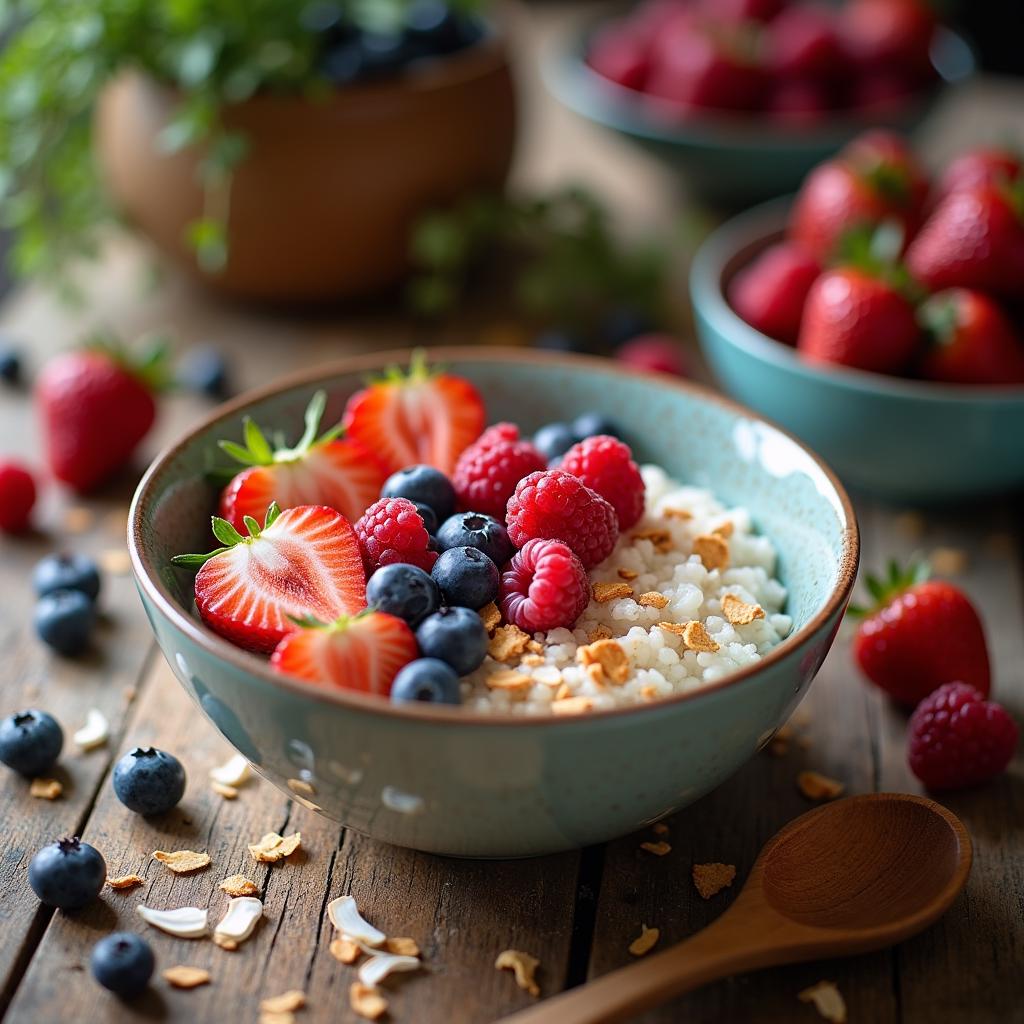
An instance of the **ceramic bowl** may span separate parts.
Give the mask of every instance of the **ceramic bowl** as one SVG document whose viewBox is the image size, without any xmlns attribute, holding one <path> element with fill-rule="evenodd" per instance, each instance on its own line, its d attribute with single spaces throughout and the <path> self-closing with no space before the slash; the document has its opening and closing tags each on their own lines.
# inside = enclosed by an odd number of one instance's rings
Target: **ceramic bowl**
<svg viewBox="0 0 1024 1024">
<path fill-rule="evenodd" d="M 849 486 L 892 500 L 934 502 L 1005 491 L 1024 485 L 1024 387 L 978 387 L 937 384 L 847 369 L 812 366 L 801 359 L 795 350 L 755 330 L 735 313 L 724 298 L 731 278 L 763 249 L 781 238 L 789 202 L 768 203 L 732 219 L 711 235 L 698 251 L 691 268 L 691 294 L 698 335 L 705 355 L 723 388 L 732 396 L 783 425 L 823 455 Z"/>
<path fill-rule="evenodd" d="M 344 825 L 389 843 L 443 854 L 478 857 L 519 857 L 584 846 L 630 832 L 692 802 L 724 780 L 768 741 L 804 694 L 833 641 L 854 582 L 859 539 L 851 504 L 824 463 L 788 435 L 742 408 L 687 383 L 628 371 L 608 361 L 509 350 L 441 349 L 430 356 L 473 381 L 486 398 L 490 420 L 515 419 L 527 430 L 595 408 L 619 419 L 641 460 L 655 460 L 681 479 L 713 488 L 724 500 L 750 508 L 756 525 L 776 543 L 795 631 L 754 667 L 694 692 L 653 704 L 570 718 L 491 717 L 447 706 L 393 706 L 380 698 L 319 688 L 272 673 L 264 660 L 233 647 L 203 627 L 193 612 L 192 576 L 169 566 L 176 552 L 208 549 L 209 514 L 217 495 L 206 478 L 218 438 L 238 433 L 244 413 L 275 429 L 301 427 L 302 411 L 315 388 L 328 390 L 330 419 L 370 372 L 408 359 L 408 352 L 354 359 L 295 378 L 225 406 L 157 458 L 139 486 L 131 511 L 129 541 L 136 580 L 159 645 L 175 673 L 202 712 L 261 774 L 290 795 L 299 779 L 307 796 L 295 797 Z"/>
<path fill-rule="evenodd" d="M 893 111 L 861 116 L 837 112 L 819 127 L 788 126 L 756 114 L 733 114 L 709 112 L 685 121 L 661 114 L 642 94 L 612 82 L 591 69 L 585 59 L 591 37 L 608 16 L 572 29 L 551 51 L 543 70 L 548 89 L 565 105 L 585 118 L 614 130 L 680 173 L 690 188 L 703 199 L 734 208 L 794 191 L 808 172 L 868 127 L 887 126 L 906 133 L 914 129 L 931 111 L 946 85 L 962 82 L 974 73 L 976 63 L 970 47 L 963 38 L 945 27 L 937 31 L 931 55 L 940 83 L 912 97 Z"/>
<path fill-rule="evenodd" d="M 204 202 L 196 168 L 202 154 L 193 149 L 171 154 L 161 151 L 158 137 L 178 107 L 178 95 L 139 74 L 129 74 L 115 81 L 102 98 L 96 118 L 97 157 L 113 200 L 130 221 L 193 276 L 229 295 L 266 302 L 322 301 L 366 295 L 397 283 L 408 269 L 410 228 L 421 213 L 471 192 L 501 188 L 509 169 L 515 141 L 515 101 L 507 55 L 501 37 L 492 35 L 474 46 L 392 79 L 344 87 L 322 100 L 263 95 L 225 109 L 225 128 L 245 135 L 250 149 L 233 177 L 228 218 L 228 266 L 215 273 L 202 272 L 186 239 L 186 226 L 202 215 Z"/>
</svg>

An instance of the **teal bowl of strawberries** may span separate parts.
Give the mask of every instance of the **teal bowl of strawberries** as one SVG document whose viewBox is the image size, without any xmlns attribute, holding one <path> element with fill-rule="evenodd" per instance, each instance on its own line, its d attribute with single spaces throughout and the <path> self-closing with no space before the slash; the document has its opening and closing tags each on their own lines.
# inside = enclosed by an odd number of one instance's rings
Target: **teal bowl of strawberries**
<svg viewBox="0 0 1024 1024">
<path fill-rule="evenodd" d="M 769 740 L 802 697 L 832 644 L 853 585 L 858 555 L 857 526 L 849 501 L 828 467 L 795 440 L 741 407 L 679 379 L 624 369 L 610 361 L 519 350 L 435 350 L 433 370 L 408 352 L 359 358 L 301 375 L 224 406 L 157 458 L 139 486 L 130 515 L 129 546 L 139 591 L 166 660 L 199 709 L 262 775 L 301 802 L 361 833 L 406 847 L 456 856 L 519 857 L 578 847 L 630 832 L 684 806 L 720 783 Z"/>
<path fill-rule="evenodd" d="M 1017 156 L 989 148 L 962 153 L 931 183 L 899 137 L 871 131 L 810 174 L 796 198 L 759 206 L 729 221 L 705 240 L 691 270 L 691 293 L 700 345 L 725 391 L 794 432 L 827 458 L 847 485 L 895 501 L 948 501 L 1013 490 L 1024 485 L 1024 180 Z"/>
</svg>

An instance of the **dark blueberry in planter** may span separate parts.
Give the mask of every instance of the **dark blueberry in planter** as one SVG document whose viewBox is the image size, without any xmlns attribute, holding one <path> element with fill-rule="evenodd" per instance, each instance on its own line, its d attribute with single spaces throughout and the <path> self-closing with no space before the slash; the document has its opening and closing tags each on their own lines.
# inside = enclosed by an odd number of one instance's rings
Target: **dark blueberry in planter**
<svg viewBox="0 0 1024 1024">
<path fill-rule="evenodd" d="M 576 443 L 576 437 L 568 425 L 564 423 L 552 423 L 544 426 L 533 436 L 533 444 L 549 462 L 562 456 L 571 447 Z"/>
<path fill-rule="evenodd" d="M 367 604 L 387 613 L 401 618 L 414 627 L 424 618 L 438 609 L 441 603 L 441 596 L 438 586 L 428 573 L 416 566 L 403 563 L 394 563 L 382 567 L 372 574 L 367 584 L 366 595 Z"/>
<path fill-rule="evenodd" d="M 418 41 L 422 41 L 426 53 L 437 55 L 450 53 L 468 44 L 459 17 L 444 3 L 439 0 L 413 0 L 405 15 L 405 25 L 409 35 Z"/>
<path fill-rule="evenodd" d="M 650 333 L 656 326 L 650 316 L 639 310 L 628 307 L 617 307 L 608 312 L 601 323 L 601 335 L 608 348 L 615 348 L 643 334 Z"/>
<path fill-rule="evenodd" d="M 100 892 L 106 879 L 106 865 L 103 857 L 95 848 L 75 837 L 50 844 L 39 850 L 30 862 L 28 874 L 30 886 L 43 904 L 65 910 L 77 909 L 91 902 Z"/>
<path fill-rule="evenodd" d="M 66 656 L 73 656 L 83 653 L 88 646 L 96 623 L 96 609 L 91 599 L 79 590 L 56 590 L 40 598 L 36 606 L 34 617 L 35 629 L 40 639 L 60 654 Z"/>
<path fill-rule="evenodd" d="M 399 671 L 393 683 L 390 696 L 392 703 L 427 702 L 431 703 L 460 704 L 461 700 L 458 676 L 448 664 L 436 658 L 421 658 L 408 664 Z"/>
<path fill-rule="evenodd" d="M 184 794 L 186 782 L 185 770 L 178 759 L 163 751 L 150 747 L 137 747 L 124 755 L 116 764 L 113 773 L 113 786 L 118 799 L 131 810 L 142 815 L 155 815 L 165 813 L 176 806 Z"/>
<path fill-rule="evenodd" d="M 393 33 L 364 32 L 359 38 L 359 42 L 363 63 L 362 73 L 367 77 L 388 75 L 398 72 L 412 59 L 420 55 L 419 50 L 405 34 Z"/>
<path fill-rule="evenodd" d="M 403 497 L 431 508 L 436 515 L 438 522 L 442 522 L 454 513 L 456 501 L 455 491 L 451 481 L 440 471 L 428 465 L 416 465 L 395 472 L 386 480 L 381 492 L 381 497 Z"/>
<path fill-rule="evenodd" d="M 437 540 L 441 551 L 456 547 L 473 547 L 478 549 L 490 558 L 497 566 L 501 566 L 511 558 L 515 549 L 508 537 L 505 525 L 490 516 L 474 512 L 462 512 L 453 516 L 443 522 L 437 533 Z"/>
<path fill-rule="evenodd" d="M 50 770 L 57 761 L 63 745 L 63 735 L 61 727 L 53 717 L 46 712 L 35 709 L 27 709 L 4 718 L 0 724 L 0 760 L 10 768 L 28 777 L 38 776 Z"/>
<path fill-rule="evenodd" d="M 33 571 L 33 586 L 37 596 L 41 597 L 56 590 L 79 590 L 95 602 L 102 586 L 97 564 L 89 557 L 79 554 L 58 553 L 44 558 L 37 563 Z"/>
<path fill-rule="evenodd" d="M 21 357 L 18 351 L 0 341 L 0 379 L 10 385 L 14 386 L 20 383 L 22 378 L 22 366 Z"/>
<path fill-rule="evenodd" d="M 228 366 L 223 354 L 213 347 L 198 347 L 188 351 L 183 358 L 179 373 L 179 382 L 189 390 L 218 399 L 227 397 L 230 391 Z"/>
<path fill-rule="evenodd" d="M 609 435 L 621 439 L 622 432 L 617 423 L 600 412 L 593 411 L 584 413 L 573 420 L 570 427 L 577 441 L 583 440 L 589 437 L 600 435 Z"/>
<path fill-rule="evenodd" d="M 153 973 L 155 965 L 154 955 L 149 945 L 142 937 L 130 932 L 115 932 L 101 939 L 93 948 L 90 958 L 90 967 L 94 978 L 101 986 L 122 997 L 131 997 L 140 994 L 146 987 Z"/>
<path fill-rule="evenodd" d="M 422 656 L 429 658 L 436 658 L 447 663 L 461 676 L 471 672 L 481 664 L 487 652 L 488 636 L 480 616 L 474 611 L 460 606 L 442 609 L 424 619 L 415 632 Z"/>
<path fill-rule="evenodd" d="M 474 547 L 454 547 L 444 551 L 435 562 L 431 574 L 447 604 L 477 610 L 497 599 L 501 575 L 496 565 L 486 554 Z"/>
</svg>

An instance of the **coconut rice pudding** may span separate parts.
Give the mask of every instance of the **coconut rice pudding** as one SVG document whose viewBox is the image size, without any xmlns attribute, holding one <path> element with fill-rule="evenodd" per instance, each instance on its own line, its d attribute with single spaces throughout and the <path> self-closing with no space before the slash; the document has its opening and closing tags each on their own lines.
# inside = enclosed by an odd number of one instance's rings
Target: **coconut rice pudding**
<svg viewBox="0 0 1024 1024">
<path fill-rule="evenodd" d="M 748 511 L 742 507 L 726 508 L 710 491 L 678 483 L 656 465 L 641 466 L 646 493 L 642 520 L 620 537 L 611 555 L 591 571 L 592 598 L 573 629 L 559 628 L 530 636 L 513 625 L 501 624 L 497 609 L 483 616 L 491 635 L 488 655 L 479 668 L 461 681 L 463 705 L 473 711 L 503 714 L 571 714 L 649 702 L 683 692 L 692 691 L 754 663 L 789 634 L 793 620 L 783 612 L 787 591 L 775 576 L 777 555 L 771 540 L 754 532 Z"/>
</svg>

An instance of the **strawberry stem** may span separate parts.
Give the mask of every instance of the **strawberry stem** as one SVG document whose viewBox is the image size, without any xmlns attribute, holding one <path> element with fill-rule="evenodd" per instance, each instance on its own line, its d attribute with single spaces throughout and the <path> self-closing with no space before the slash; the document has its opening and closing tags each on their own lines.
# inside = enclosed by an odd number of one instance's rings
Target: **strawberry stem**
<svg viewBox="0 0 1024 1024">
<path fill-rule="evenodd" d="M 123 370 L 139 380 L 148 391 L 154 394 L 169 390 L 174 380 L 170 365 L 170 341 L 167 335 L 159 334 L 148 335 L 140 339 L 141 352 L 134 355 L 130 353 L 121 339 L 111 332 L 99 332 L 87 339 L 83 346 L 88 350 L 103 354 Z"/>
<path fill-rule="evenodd" d="M 930 566 L 926 561 L 914 559 L 906 568 L 902 568 L 896 560 L 890 560 L 887 567 L 887 574 L 880 577 L 870 574 L 865 575 L 864 584 L 875 604 L 868 606 L 851 604 L 848 609 L 848 614 L 854 618 L 861 618 L 874 614 L 889 604 L 897 597 L 911 588 L 927 580 L 930 575 Z"/>
<path fill-rule="evenodd" d="M 265 466 L 299 460 L 313 448 L 330 443 L 341 435 L 343 427 L 340 423 L 318 437 L 327 402 L 327 393 L 321 390 L 314 394 L 304 413 L 305 430 L 295 446 L 289 447 L 281 439 L 275 448 L 260 428 L 248 415 L 243 421 L 243 435 L 244 445 L 228 440 L 218 440 L 218 446 L 234 460 L 248 466 Z"/>
<path fill-rule="evenodd" d="M 213 535 L 221 542 L 222 546 L 207 553 L 192 553 L 173 556 L 171 560 L 173 565 L 184 568 L 198 568 L 216 556 L 230 550 L 240 544 L 248 544 L 259 538 L 263 532 L 270 528 L 280 515 L 282 511 L 276 502 L 272 502 L 268 509 L 262 529 L 253 517 L 245 516 L 244 521 L 248 535 L 243 537 L 234 526 L 225 519 L 215 516 L 210 517 Z"/>
</svg>

